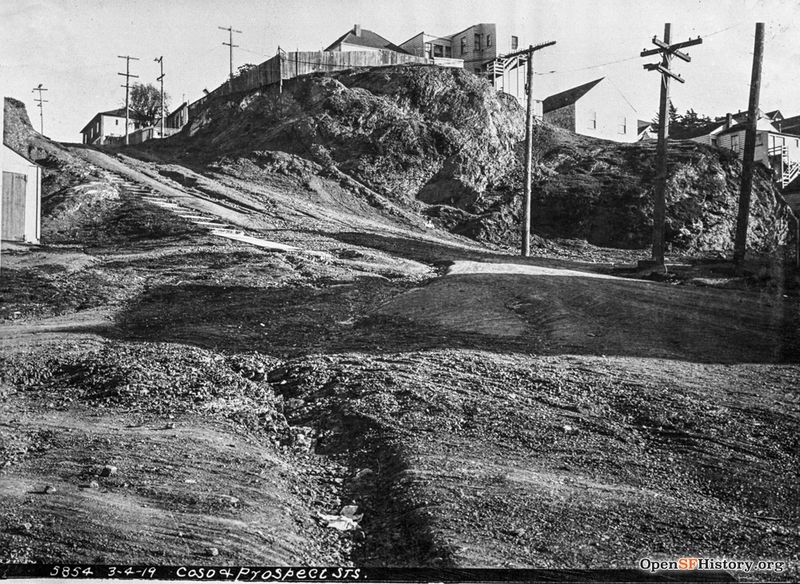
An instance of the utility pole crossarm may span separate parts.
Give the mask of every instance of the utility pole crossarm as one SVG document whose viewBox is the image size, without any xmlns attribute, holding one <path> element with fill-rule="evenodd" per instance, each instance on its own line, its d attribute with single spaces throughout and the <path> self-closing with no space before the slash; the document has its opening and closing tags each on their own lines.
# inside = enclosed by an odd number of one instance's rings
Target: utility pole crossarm
<svg viewBox="0 0 800 584">
<path fill-rule="evenodd" d="M 658 54 L 666 51 L 688 62 L 691 62 L 691 57 L 687 54 L 680 51 L 679 49 L 689 46 L 693 46 L 698 44 L 702 44 L 703 40 L 699 38 L 683 42 L 670 45 L 661 41 L 655 37 L 651 41 L 659 48 L 651 49 L 644 49 L 639 55 L 643 57 Z"/>
<path fill-rule="evenodd" d="M 525 49 L 519 50 L 515 52 L 503 55 L 503 57 L 509 58 L 514 57 L 520 55 L 528 55 L 531 53 L 556 44 L 556 40 L 547 42 L 531 46 Z"/>
<path fill-rule="evenodd" d="M 43 91 L 47 91 L 48 89 L 43 87 L 42 82 L 35 88 L 33 88 L 32 92 L 39 92 L 38 98 L 33 98 L 37 103 L 37 105 L 40 109 L 40 134 L 44 136 L 43 127 L 43 103 L 48 103 L 48 100 L 43 99 L 42 94 Z"/>
<path fill-rule="evenodd" d="M 120 87 L 126 88 L 125 107 L 125 145 L 128 145 L 129 141 L 129 102 L 130 82 L 130 78 L 138 78 L 137 75 L 130 74 L 130 60 L 140 60 L 138 58 L 127 55 L 125 56 L 119 56 L 117 57 L 126 60 L 126 73 L 118 73 L 118 74 L 126 77 L 126 84 Z"/>
<path fill-rule="evenodd" d="M 672 78 L 681 83 L 685 83 L 685 80 L 679 75 L 670 71 L 670 70 L 665 68 L 660 64 L 653 64 L 652 63 L 643 65 L 643 68 L 652 71 L 658 71 L 664 75 L 667 75 Z"/>
<path fill-rule="evenodd" d="M 663 270 L 665 263 L 665 229 L 667 174 L 667 157 L 669 130 L 669 111 L 670 107 L 669 90 L 669 82 L 671 78 L 681 83 L 685 82 L 683 78 L 670 70 L 672 57 L 677 57 L 687 62 L 691 61 L 690 57 L 678 49 L 702 43 L 703 39 L 699 38 L 677 43 L 671 43 L 671 23 L 665 23 L 663 41 L 654 36 L 652 41 L 656 48 L 643 50 L 639 55 L 643 57 L 659 54 L 661 58 L 661 63 L 652 63 L 643 65 L 644 70 L 659 72 L 662 80 L 660 94 L 658 140 L 656 152 L 656 177 L 654 193 L 652 251 L 652 264 Z"/>
<path fill-rule="evenodd" d="M 231 26 L 225 27 L 218 26 L 219 29 L 229 32 L 229 42 L 223 42 L 222 44 L 229 47 L 230 68 L 229 71 L 229 89 L 231 89 L 230 85 L 234 76 L 233 73 L 233 49 L 239 46 L 233 43 L 233 33 L 242 33 L 242 31 L 235 29 Z"/>
<path fill-rule="evenodd" d="M 530 254 L 531 210 L 532 186 L 532 154 L 533 132 L 533 120 L 534 116 L 533 109 L 534 102 L 533 97 L 533 54 L 543 48 L 555 45 L 557 41 L 551 41 L 535 45 L 531 45 L 526 49 L 520 50 L 505 56 L 506 58 L 527 55 L 527 97 L 526 120 L 524 191 L 522 219 L 522 236 L 521 255 L 527 258 Z"/>
</svg>

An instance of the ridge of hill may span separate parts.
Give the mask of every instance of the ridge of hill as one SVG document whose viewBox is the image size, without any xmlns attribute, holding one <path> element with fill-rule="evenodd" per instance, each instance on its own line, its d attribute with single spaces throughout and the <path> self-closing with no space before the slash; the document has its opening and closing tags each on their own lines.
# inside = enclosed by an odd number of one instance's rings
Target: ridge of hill
<svg viewBox="0 0 800 584">
<path fill-rule="evenodd" d="M 525 113 L 514 98 L 494 90 L 487 82 L 463 70 L 421 65 L 404 65 L 306 76 L 284 82 L 281 92 L 275 87 L 209 100 L 182 133 L 161 144 L 150 144 L 146 148 L 171 150 L 178 156 L 215 164 L 222 154 L 228 162 L 262 158 L 265 150 L 293 154 L 346 174 L 393 201 L 426 216 L 451 231 L 481 241 L 510 246 L 518 243 Z M 651 236 L 652 193 L 655 175 L 655 147 L 650 143 L 623 144 L 581 136 L 539 122 L 534 129 L 534 175 L 533 230 L 548 238 L 583 239 L 595 245 L 633 249 L 647 247 Z M 675 252 L 698 253 L 731 249 L 742 164 L 725 151 L 681 140 L 670 145 L 666 240 Z M 757 251 L 768 251 L 787 241 L 791 213 L 764 168 L 755 176 L 750 226 L 750 246 Z M 235 174 L 235 163 L 227 169 Z"/>
</svg>

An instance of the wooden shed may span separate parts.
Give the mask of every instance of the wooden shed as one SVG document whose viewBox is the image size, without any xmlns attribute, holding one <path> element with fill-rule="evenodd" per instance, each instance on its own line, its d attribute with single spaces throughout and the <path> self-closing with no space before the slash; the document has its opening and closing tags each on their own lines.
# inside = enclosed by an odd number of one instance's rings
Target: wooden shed
<svg viewBox="0 0 800 584">
<path fill-rule="evenodd" d="M 3 144 L 2 149 L 2 203 L 0 211 L 0 238 L 4 241 L 16 241 L 30 243 L 38 243 L 40 238 L 41 193 L 41 167 Z"/>
</svg>

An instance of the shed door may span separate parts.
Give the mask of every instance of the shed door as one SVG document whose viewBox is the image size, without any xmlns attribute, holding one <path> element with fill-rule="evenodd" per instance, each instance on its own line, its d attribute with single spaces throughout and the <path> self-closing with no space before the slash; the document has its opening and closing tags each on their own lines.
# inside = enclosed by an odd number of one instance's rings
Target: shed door
<svg viewBox="0 0 800 584">
<path fill-rule="evenodd" d="M 25 240 L 25 210 L 27 179 L 26 175 L 8 172 L 2 172 L 2 179 L 2 240 Z"/>
</svg>

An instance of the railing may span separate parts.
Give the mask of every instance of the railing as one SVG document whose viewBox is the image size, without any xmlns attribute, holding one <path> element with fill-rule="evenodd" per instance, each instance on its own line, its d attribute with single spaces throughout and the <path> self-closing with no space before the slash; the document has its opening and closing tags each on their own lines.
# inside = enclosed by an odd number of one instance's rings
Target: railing
<svg viewBox="0 0 800 584">
<path fill-rule="evenodd" d="M 768 148 L 768 156 L 780 156 L 784 159 L 788 158 L 787 157 L 787 147 L 784 145 L 777 145 Z"/>
<path fill-rule="evenodd" d="M 788 155 L 788 149 L 786 145 L 775 145 L 768 148 L 768 157 L 780 157 L 782 170 L 780 175 L 777 181 L 780 182 L 782 188 L 786 188 L 791 183 L 800 176 L 800 162 L 791 160 Z"/>
<path fill-rule="evenodd" d="M 782 176 L 782 185 L 784 189 L 797 178 L 800 174 L 800 163 L 794 161 L 790 161 L 784 165 L 784 170 Z"/>
</svg>

